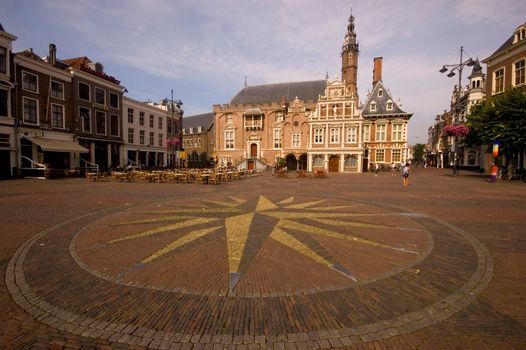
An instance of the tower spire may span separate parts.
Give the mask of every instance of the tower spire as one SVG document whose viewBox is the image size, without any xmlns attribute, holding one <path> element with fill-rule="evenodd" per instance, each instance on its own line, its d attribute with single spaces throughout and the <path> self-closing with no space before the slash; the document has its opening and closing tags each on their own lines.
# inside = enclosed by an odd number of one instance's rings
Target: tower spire
<svg viewBox="0 0 526 350">
<path fill-rule="evenodd" d="M 351 8 L 351 13 L 348 20 L 347 31 L 345 35 L 341 53 L 342 61 L 342 80 L 346 85 L 346 95 L 351 96 L 357 96 L 357 72 L 359 48 L 359 43 L 358 45 L 355 29 L 354 17 L 352 13 L 352 6 Z"/>
</svg>

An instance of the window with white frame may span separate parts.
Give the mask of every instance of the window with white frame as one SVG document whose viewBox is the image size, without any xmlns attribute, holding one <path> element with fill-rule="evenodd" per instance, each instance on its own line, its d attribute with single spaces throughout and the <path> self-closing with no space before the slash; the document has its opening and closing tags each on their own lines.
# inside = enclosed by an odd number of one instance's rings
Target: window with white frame
<svg viewBox="0 0 526 350">
<path fill-rule="evenodd" d="M 314 129 L 314 143 L 319 144 L 323 143 L 323 139 L 324 129 L 322 128 L 318 128 Z"/>
<path fill-rule="evenodd" d="M 96 129 L 95 131 L 97 134 L 106 135 L 107 131 L 106 130 L 106 113 L 100 111 L 96 111 L 96 117 L 95 115 L 96 125 Z"/>
<path fill-rule="evenodd" d="M 386 139 L 386 124 L 377 124 L 376 127 L 376 141 L 385 141 Z"/>
<path fill-rule="evenodd" d="M 504 91 L 504 68 L 500 68 L 494 72 L 494 93 L 496 94 L 500 93 Z"/>
<path fill-rule="evenodd" d="M 395 163 L 397 163 L 401 162 L 401 150 L 399 149 L 393 149 L 392 152 L 392 157 L 391 161 Z"/>
<path fill-rule="evenodd" d="M 281 148 L 281 130 L 280 128 L 276 128 L 275 130 L 274 128 L 274 137 L 273 135 L 274 143 L 274 148 Z"/>
<path fill-rule="evenodd" d="M 142 145 L 146 144 L 145 143 L 145 131 L 143 130 L 138 131 L 140 132 L 139 138 L 140 136 L 139 143 Z"/>
<path fill-rule="evenodd" d="M 375 111 L 377 110 L 376 105 L 375 101 L 374 103 L 373 101 L 370 105 L 370 111 Z"/>
<path fill-rule="evenodd" d="M 52 121 L 51 119 L 52 127 L 55 128 L 64 129 L 64 107 L 61 105 L 55 104 L 51 104 L 51 113 Z"/>
<path fill-rule="evenodd" d="M 225 133 L 225 148 L 228 149 L 234 149 L 235 141 L 235 134 L 234 130 L 226 130 Z"/>
<path fill-rule="evenodd" d="M 91 132 L 91 110 L 87 108 L 81 107 L 79 109 L 79 114 L 81 119 L 82 127 L 82 131 L 85 132 Z"/>
<path fill-rule="evenodd" d="M 56 81 L 51 81 L 51 96 L 54 98 L 60 99 L 64 99 L 64 84 Z"/>
<path fill-rule="evenodd" d="M 110 105 L 110 107 L 117 109 L 119 108 L 119 95 L 115 93 L 110 92 L 109 94 L 110 100 L 109 99 Z"/>
<path fill-rule="evenodd" d="M 362 140 L 365 141 L 370 141 L 370 125 L 363 125 L 362 128 Z"/>
<path fill-rule="evenodd" d="M 118 136 L 120 135 L 119 130 L 119 123 L 120 125 L 119 115 L 113 114 L 111 114 L 110 117 L 110 135 L 113 136 Z"/>
<path fill-rule="evenodd" d="M 392 127 L 392 141 L 402 141 L 403 139 L 403 125 L 401 124 L 393 124 Z"/>
<path fill-rule="evenodd" d="M 525 58 L 514 63 L 514 86 L 517 86 L 525 84 Z"/>
<path fill-rule="evenodd" d="M 393 110 L 393 102 L 387 102 L 386 106 L 386 110 L 390 111 Z"/>
<path fill-rule="evenodd" d="M 129 144 L 133 144 L 134 142 L 134 129 L 132 128 L 128 128 L 128 142 Z"/>
<path fill-rule="evenodd" d="M 105 94 L 105 90 L 100 88 L 95 87 L 95 102 L 100 105 L 106 105 Z"/>
<path fill-rule="evenodd" d="M 128 108 L 128 122 L 129 124 L 133 124 L 134 120 L 134 110 L 132 108 Z"/>
<path fill-rule="evenodd" d="M 339 141 L 340 129 L 338 128 L 330 128 L 330 132 L 329 130 L 330 136 L 330 143 L 332 144 L 341 142 Z"/>
<path fill-rule="evenodd" d="M 38 101 L 34 99 L 26 98 L 28 97 L 23 97 L 23 119 L 24 123 L 33 124 L 38 124 Z"/>
<path fill-rule="evenodd" d="M 4 75 L 7 71 L 7 48 L 3 47 L 0 46 L 0 73 L 4 73 Z"/>
<path fill-rule="evenodd" d="M 385 150 L 383 149 L 379 149 L 375 150 L 375 156 L 376 154 L 375 161 L 378 162 L 384 162 L 385 160 Z"/>
<path fill-rule="evenodd" d="M 27 72 L 22 72 L 22 87 L 24 90 L 33 92 L 37 93 L 38 91 L 38 76 L 34 74 Z"/>
<path fill-rule="evenodd" d="M 295 148 L 299 148 L 300 146 L 300 134 L 292 134 L 292 147 Z"/>
<path fill-rule="evenodd" d="M 90 85 L 82 82 L 79 82 L 78 85 L 78 89 L 79 99 L 87 101 L 91 101 L 91 91 L 90 93 L 91 88 Z"/>
<path fill-rule="evenodd" d="M 347 143 L 356 143 L 357 141 L 357 128 L 355 127 L 348 127 L 347 130 Z"/>
</svg>

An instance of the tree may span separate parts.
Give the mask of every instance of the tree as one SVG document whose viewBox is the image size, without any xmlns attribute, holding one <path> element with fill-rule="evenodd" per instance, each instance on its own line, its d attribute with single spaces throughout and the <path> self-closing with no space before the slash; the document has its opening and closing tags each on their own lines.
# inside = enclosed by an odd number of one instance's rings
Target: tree
<svg viewBox="0 0 526 350">
<path fill-rule="evenodd" d="M 424 153 L 425 145 L 423 144 L 418 143 L 413 146 L 413 155 L 414 161 L 418 162 L 423 159 Z"/>
<path fill-rule="evenodd" d="M 522 90 L 518 89 L 513 89 L 498 95 L 474 106 L 467 118 L 467 125 L 471 131 L 464 141 L 467 145 L 488 145 L 498 142 L 499 148 L 506 156 L 507 160 L 512 159 L 519 152 L 524 151 L 526 142 L 526 96 Z"/>
</svg>

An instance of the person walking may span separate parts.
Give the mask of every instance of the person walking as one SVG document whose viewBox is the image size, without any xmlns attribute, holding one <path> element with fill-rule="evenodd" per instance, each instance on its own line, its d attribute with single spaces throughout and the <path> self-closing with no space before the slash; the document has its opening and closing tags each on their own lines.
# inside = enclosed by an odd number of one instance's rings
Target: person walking
<svg viewBox="0 0 526 350">
<path fill-rule="evenodd" d="M 402 172 L 403 182 L 403 187 L 408 187 L 409 185 L 409 171 L 410 171 L 409 167 L 409 163 L 406 163 L 404 167 L 403 168 Z"/>
<path fill-rule="evenodd" d="M 375 176 L 378 176 L 379 170 L 379 163 L 375 163 Z"/>
</svg>

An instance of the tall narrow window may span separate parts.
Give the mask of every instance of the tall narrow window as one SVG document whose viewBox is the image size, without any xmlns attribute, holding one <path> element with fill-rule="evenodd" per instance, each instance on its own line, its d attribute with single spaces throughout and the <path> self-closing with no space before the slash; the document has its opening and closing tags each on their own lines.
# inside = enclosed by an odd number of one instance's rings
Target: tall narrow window
<svg viewBox="0 0 526 350">
<path fill-rule="evenodd" d="M 292 147 L 295 148 L 299 148 L 300 146 L 300 134 L 293 134 L 292 137 Z"/>
<path fill-rule="evenodd" d="M 129 144 L 133 144 L 134 142 L 134 129 L 132 128 L 128 128 L 128 142 Z"/>
<path fill-rule="evenodd" d="M 119 108 L 119 95 L 111 92 L 109 93 L 110 99 L 110 107 L 117 109 Z"/>
<path fill-rule="evenodd" d="M 281 148 L 281 129 L 277 128 L 278 129 L 274 129 L 274 148 Z"/>
<path fill-rule="evenodd" d="M 503 68 L 496 70 L 494 73 L 494 87 L 495 95 L 504 91 L 504 68 Z"/>
<path fill-rule="evenodd" d="M 159 116 L 158 119 L 158 129 L 161 130 L 162 130 L 163 124 L 163 120 L 161 116 Z"/>
<path fill-rule="evenodd" d="M 158 146 L 162 147 L 163 145 L 163 134 L 158 134 Z"/>
<path fill-rule="evenodd" d="M 98 104 L 102 105 L 106 105 L 105 98 L 105 90 L 99 88 L 95 88 L 95 102 Z"/>
<path fill-rule="evenodd" d="M 142 145 L 146 144 L 145 143 L 145 132 L 144 130 L 140 130 L 140 138 L 139 143 Z"/>
<path fill-rule="evenodd" d="M 79 113 L 81 118 L 82 126 L 82 131 L 85 132 L 91 132 L 91 110 L 86 108 L 80 107 Z"/>
<path fill-rule="evenodd" d="M 128 108 L 128 122 L 129 124 L 133 124 L 134 120 L 134 110 L 132 108 Z"/>
<path fill-rule="evenodd" d="M 330 128 L 330 143 L 339 143 L 339 137 L 340 129 L 338 128 Z"/>
<path fill-rule="evenodd" d="M 356 143 L 357 141 L 357 128 L 355 127 L 348 127 L 347 130 L 347 143 Z"/>
<path fill-rule="evenodd" d="M 375 153 L 376 153 L 376 157 L 375 161 L 378 162 L 384 162 L 385 160 L 385 150 L 383 149 L 377 149 Z"/>
<path fill-rule="evenodd" d="M 363 125 L 362 130 L 362 137 L 363 141 L 370 141 L 370 125 Z"/>
<path fill-rule="evenodd" d="M 62 105 L 52 104 L 51 105 L 52 123 L 52 127 L 55 128 L 63 129 L 64 127 L 64 108 Z"/>
<path fill-rule="evenodd" d="M 150 115 L 149 118 L 149 126 L 150 128 L 154 128 L 154 120 L 155 116 L 154 115 Z"/>
<path fill-rule="evenodd" d="M 64 84 L 54 81 L 52 81 L 51 84 L 51 96 L 58 99 L 64 99 Z"/>
<path fill-rule="evenodd" d="M 25 90 L 33 92 L 38 92 L 38 76 L 34 74 L 26 72 L 22 72 L 22 80 L 23 80 L 22 84 L 22 88 Z"/>
<path fill-rule="evenodd" d="M 320 128 L 316 128 L 314 131 L 314 143 L 319 144 L 323 143 L 323 135 L 324 129 Z"/>
<path fill-rule="evenodd" d="M 107 131 L 106 130 L 106 113 L 98 111 L 96 113 L 96 132 L 97 134 L 106 135 Z"/>
<path fill-rule="evenodd" d="M 386 125 L 384 124 L 377 125 L 379 124 L 376 125 L 376 141 L 385 141 L 386 139 Z"/>
<path fill-rule="evenodd" d="M 154 144 L 154 140 L 155 134 L 154 132 L 150 132 L 149 135 L 149 145 L 153 146 Z"/>
<path fill-rule="evenodd" d="M 79 99 L 81 99 L 87 101 L 91 101 L 90 85 L 80 82 L 78 84 L 79 95 Z"/>
<path fill-rule="evenodd" d="M 114 114 L 111 114 L 110 117 L 110 135 L 113 136 L 119 136 L 119 116 Z"/>
<path fill-rule="evenodd" d="M 401 124 L 393 124 L 392 129 L 392 140 L 395 141 L 403 141 L 403 125 Z"/>
<path fill-rule="evenodd" d="M 234 149 L 235 139 L 234 140 L 235 135 L 234 134 L 234 130 L 229 130 L 225 131 L 225 148 L 228 149 Z"/>
<path fill-rule="evenodd" d="M 144 121 L 145 113 L 141 111 L 140 113 L 139 111 L 139 125 L 143 126 L 144 125 Z"/>
<path fill-rule="evenodd" d="M 23 117 L 24 123 L 34 124 L 38 124 L 38 101 L 36 100 L 23 97 Z"/>
<path fill-rule="evenodd" d="M 7 48 L 3 47 L 0 46 L 0 73 L 4 73 L 4 75 L 7 71 Z"/>
<path fill-rule="evenodd" d="M 514 75 L 515 73 L 515 86 L 522 85 L 525 83 L 525 59 L 517 61 L 514 65 L 515 67 Z"/>
<path fill-rule="evenodd" d="M 0 116 L 5 117 L 9 116 L 8 115 L 8 91 L 0 88 Z"/>
</svg>

